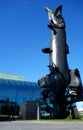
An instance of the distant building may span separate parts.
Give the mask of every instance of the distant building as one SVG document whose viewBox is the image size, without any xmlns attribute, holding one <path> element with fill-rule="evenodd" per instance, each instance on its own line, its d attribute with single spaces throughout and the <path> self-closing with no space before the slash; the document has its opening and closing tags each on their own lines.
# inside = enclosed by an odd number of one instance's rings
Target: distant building
<svg viewBox="0 0 83 130">
<path fill-rule="evenodd" d="M 41 95 L 41 92 L 39 87 L 37 83 L 33 82 L 24 81 L 24 76 L 22 75 L 11 74 L 5 73 L 0 73 L 0 114 L 4 114 L 3 107 L 5 111 L 5 107 L 6 108 L 11 112 L 9 114 L 11 115 L 12 114 L 10 109 L 13 109 L 14 103 L 18 104 L 16 105 L 18 106 L 19 104 L 19 107 L 24 103 L 28 101 L 35 102 L 39 100 Z M 29 120 L 29 117 L 28 118 Z"/>
<path fill-rule="evenodd" d="M 24 81 L 24 76 L 22 75 L 13 74 L 0 72 L 0 79 L 6 79 L 17 80 L 21 81 L 19 80 Z"/>
<path fill-rule="evenodd" d="M 83 116 L 83 108 L 79 108 L 78 110 L 79 114 L 82 114 Z"/>
</svg>

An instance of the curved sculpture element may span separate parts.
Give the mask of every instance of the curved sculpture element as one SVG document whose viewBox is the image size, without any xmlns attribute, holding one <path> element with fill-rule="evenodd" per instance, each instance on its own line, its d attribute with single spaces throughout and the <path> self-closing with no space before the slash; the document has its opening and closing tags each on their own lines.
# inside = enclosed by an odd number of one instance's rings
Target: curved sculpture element
<svg viewBox="0 0 83 130">
<path fill-rule="evenodd" d="M 46 111 L 51 111 L 51 114 L 52 118 L 66 118 L 70 113 L 69 109 L 73 108 L 73 104 L 75 101 L 75 100 L 71 103 L 70 103 L 69 99 L 70 100 L 72 101 L 72 97 L 71 99 L 72 95 L 74 100 L 76 97 L 78 94 L 79 96 L 78 92 L 81 91 L 82 85 L 80 75 L 78 69 L 73 70 L 69 70 L 67 60 L 67 55 L 69 52 L 69 48 L 66 42 L 66 41 L 65 22 L 63 18 L 61 13 L 62 9 L 62 6 L 60 6 L 54 11 L 52 10 L 47 7 L 46 8 L 47 13 L 48 11 L 48 15 L 50 22 L 51 23 L 47 26 L 52 30 L 52 33 L 50 43 L 50 48 L 44 48 L 41 50 L 45 53 L 49 54 L 49 66 L 50 73 L 44 77 L 38 80 L 38 83 L 41 88 L 44 88 L 42 92 L 43 100 L 47 107 L 46 106 Z"/>
<path fill-rule="evenodd" d="M 50 44 L 50 48 L 52 51 L 50 54 L 50 62 L 49 64 L 52 68 L 53 66 L 54 64 L 59 70 L 62 75 L 63 75 L 64 79 L 66 82 L 67 84 L 69 81 L 69 74 L 67 60 L 67 55 L 66 55 L 68 52 L 68 50 L 66 42 L 66 36 L 65 27 L 65 23 L 63 18 L 61 14 L 62 8 L 62 6 L 58 7 L 56 11 L 53 11 L 47 8 L 45 9 L 47 10 L 50 22 L 50 25 L 47 26 L 52 29 L 52 34 Z"/>
</svg>

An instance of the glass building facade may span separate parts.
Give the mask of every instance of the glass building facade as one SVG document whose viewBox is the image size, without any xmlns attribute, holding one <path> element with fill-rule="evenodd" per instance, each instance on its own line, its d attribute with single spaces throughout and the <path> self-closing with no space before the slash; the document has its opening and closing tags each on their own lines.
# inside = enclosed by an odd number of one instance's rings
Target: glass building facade
<svg viewBox="0 0 83 130">
<path fill-rule="evenodd" d="M 15 102 L 19 104 L 20 105 L 25 102 L 28 101 L 35 101 L 39 100 L 41 93 L 40 89 L 37 83 L 33 82 L 23 81 L 16 80 L 4 79 L 0 79 L 0 100 L 5 100 L 9 99 L 9 101 Z"/>
<path fill-rule="evenodd" d="M 3 120 L 3 116 L 9 120 L 12 114 L 13 117 L 18 116 L 20 116 L 20 112 L 21 114 L 22 119 L 25 115 L 25 117 L 24 119 L 34 119 L 33 115 L 33 111 L 34 113 L 36 119 L 37 104 L 35 103 L 39 102 L 39 101 L 41 97 L 41 90 L 37 83 L 35 82 L 24 81 L 24 76 L 22 75 L 11 74 L 5 73 L 0 73 L 0 120 Z M 26 104 L 28 103 L 28 105 L 26 108 Z M 29 113 L 28 116 L 27 115 L 27 113 Z M 27 108 L 27 112 L 26 110 Z M 32 109 L 33 107 L 33 110 Z M 24 113 L 25 111 L 25 114 Z M 26 117 L 27 116 L 27 118 Z"/>
</svg>

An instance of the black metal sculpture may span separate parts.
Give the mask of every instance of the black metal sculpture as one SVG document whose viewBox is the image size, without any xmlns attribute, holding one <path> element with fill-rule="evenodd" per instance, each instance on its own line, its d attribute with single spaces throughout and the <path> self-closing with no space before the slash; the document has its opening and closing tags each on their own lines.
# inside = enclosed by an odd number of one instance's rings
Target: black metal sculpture
<svg viewBox="0 0 83 130">
<path fill-rule="evenodd" d="M 82 96 L 82 84 L 80 76 L 78 69 L 72 70 L 71 71 L 68 67 L 67 59 L 67 55 L 69 52 L 69 48 L 66 42 L 66 41 L 65 22 L 63 18 L 61 13 L 62 9 L 62 6 L 60 6 L 54 11 L 52 10 L 47 7 L 46 8 L 47 13 L 48 11 L 48 15 L 50 22 L 50 23 L 48 26 L 52 31 L 51 39 L 49 48 L 43 48 L 42 51 L 47 54 L 49 54 L 49 66 L 50 73 L 44 77 L 38 80 L 38 83 L 39 85 L 42 89 L 42 99 L 46 105 L 45 111 L 50 112 L 51 110 L 51 118 L 59 119 L 68 117 L 69 113 L 70 115 L 70 109 L 72 113 L 74 110 L 73 106 L 74 102 L 80 101 L 83 99 Z M 71 114 L 74 115 L 74 114 L 75 113 Z M 74 117 L 75 119 L 75 116 Z"/>
</svg>

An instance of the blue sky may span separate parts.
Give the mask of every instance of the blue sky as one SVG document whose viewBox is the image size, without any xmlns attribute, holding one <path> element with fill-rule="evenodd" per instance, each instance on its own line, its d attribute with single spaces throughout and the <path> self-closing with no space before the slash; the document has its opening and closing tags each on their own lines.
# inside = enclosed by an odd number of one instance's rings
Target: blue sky
<svg viewBox="0 0 83 130">
<path fill-rule="evenodd" d="M 74 1 L 70 0 L 69 1 L 65 0 L 0 0 L 0 72 L 3 72 L 17 74 L 23 74 L 25 78 L 25 80 L 31 81 L 35 81 L 36 82 L 39 78 L 48 73 L 49 73 L 47 66 L 49 64 L 49 60 L 48 55 L 44 55 L 41 51 L 42 48 L 50 46 L 49 45 L 50 38 L 51 34 L 51 30 L 46 26 L 50 23 L 49 22 L 46 10 L 45 12 L 45 7 L 47 6 L 52 9 L 55 10 L 61 3 L 63 7 L 62 13 L 66 23 L 67 42 L 68 44 L 70 49 L 70 53 L 68 56 L 68 61 L 70 69 L 73 69 L 77 67 L 80 71 L 82 80 L 83 80 L 83 64 L 82 60 L 83 50 L 83 42 L 82 44 L 83 38 L 83 6 L 82 8 L 83 3 L 82 0 L 78 0 Z"/>
<path fill-rule="evenodd" d="M 43 76 L 50 72 L 49 71 L 47 67 L 48 63 L 49 65 L 49 60 L 48 55 L 44 55 L 41 51 L 41 49 L 45 47 L 49 47 L 49 43 L 51 34 L 51 30 L 46 26 L 50 23 L 49 22 L 46 10 L 45 12 L 45 8 L 46 6 L 54 10 L 60 5 L 62 4 L 63 8 L 62 13 L 66 23 L 66 28 L 67 42 L 69 46 L 70 52 L 68 56 L 68 60 L 69 68 L 72 69 L 78 68 L 80 72 L 82 81 L 83 79 L 83 63 L 82 59 L 83 53 L 83 1 L 81 0 L 75 0 L 77 1 L 69 0 L 20 0 L 0 0 L 0 72 L 3 72 L 16 74 L 20 74 L 24 75 L 26 81 L 33 81 L 37 82 L 38 79 Z"/>
</svg>

